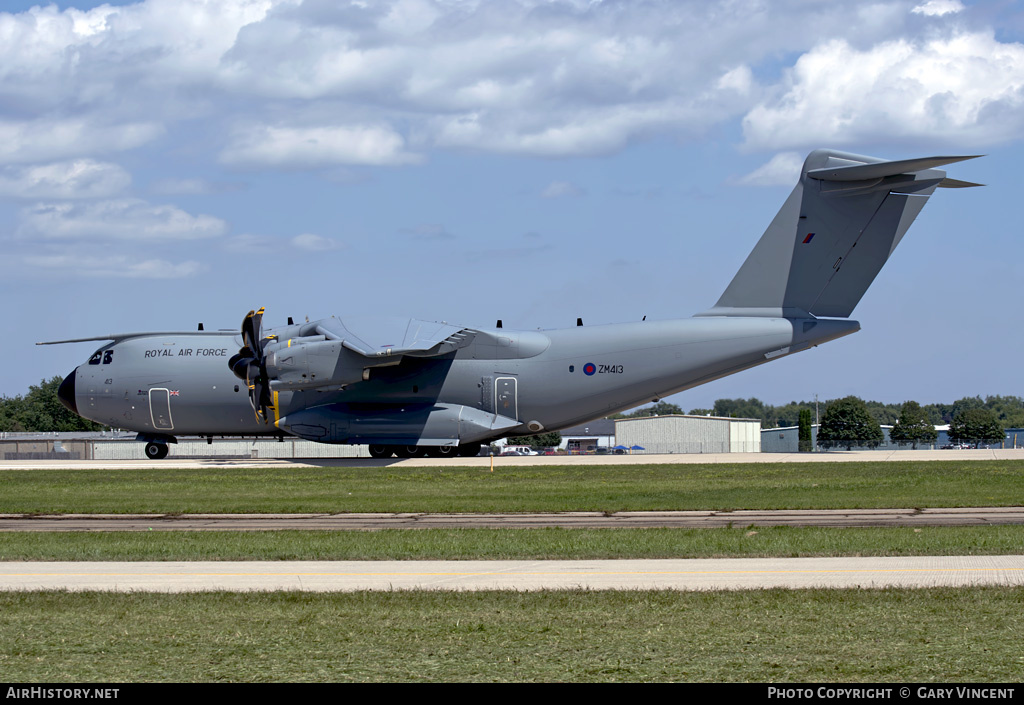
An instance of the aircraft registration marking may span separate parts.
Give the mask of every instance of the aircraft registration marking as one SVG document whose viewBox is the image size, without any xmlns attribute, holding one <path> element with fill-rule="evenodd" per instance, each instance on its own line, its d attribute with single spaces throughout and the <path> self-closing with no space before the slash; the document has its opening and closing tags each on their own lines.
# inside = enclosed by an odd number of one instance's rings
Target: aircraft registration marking
<svg viewBox="0 0 1024 705">
<path fill-rule="evenodd" d="M 597 365 L 588 362 L 584 366 L 583 371 L 587 376 L 591 376 L 595 374 L 620 374 L 624 373 L 624 366 L 620 364 L 601 364 Z"/>
</svg>

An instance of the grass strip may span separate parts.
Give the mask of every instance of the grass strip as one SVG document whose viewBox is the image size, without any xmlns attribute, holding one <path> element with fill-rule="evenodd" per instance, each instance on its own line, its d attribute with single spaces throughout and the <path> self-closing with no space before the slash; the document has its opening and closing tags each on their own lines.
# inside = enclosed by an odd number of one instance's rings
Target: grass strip
<svg viewBox="0 0 1024 705">
<path fill-rule="evenodd" d="M 299 560 L 455 560 L 685 558 L 839 556 L 982 555 L 1016 554 L 1024 550 L 1024 526 L 995 526 L 899 528 L 842 528 L 786 527 L 691 529 L 438 529 L 369 531 L 153 532 L 14 532 L 0 534 L 0 560 L 80 561 Z"/>
<path fill-rule="evenodd" d="M 0 513 L 291 513 L 314 512 L 553 512 L 568 511 L 798 509 L 984 506 L 1012 506 L 1024 502 L 1020 489 L 1024 484 L 1024 460 L 974 461 L 602 466 L 511 467 L 495 469 L 454 467 L 410 468 L 366 468 L 178 469 L 161 466 L 139 470 L 32 470 L 0 471 Z"/>
<path fill-rule="evenodd" d="M 959 589 L 815 590 L 701 593 L 661 591 L 589 592 L 585 591 L 445 593 L 421 592 L 327 594 L 291 593 L 204 593 L 188 595 L 34 592 L 0 594 L 0 668 L 10 682 L 426 681 L 547 682 L 681 681 L 896 682 L 1018 682 L 1024 669 L 1020 640 L 1024 625 L 1024 588 L 963 588 Z"/>
</svg>

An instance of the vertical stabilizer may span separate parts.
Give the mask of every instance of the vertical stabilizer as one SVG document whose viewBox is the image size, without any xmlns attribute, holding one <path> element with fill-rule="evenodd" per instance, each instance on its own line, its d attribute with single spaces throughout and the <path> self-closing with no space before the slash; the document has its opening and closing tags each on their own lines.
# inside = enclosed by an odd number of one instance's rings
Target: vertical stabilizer
<svg viewBox="0 0 1024 705">
<path fill-rule="evenodd" d="M 816 150 L 807 157 L 797 185 L 715 306 L 699 316 L 848 317 L 929 198 L 937 187 L 961 187 L 978 185 L 946 178 L 945 172 L 934 167 L 974 157 L 932 157 L 892 161 L 828 150 Z"/>
</svg>

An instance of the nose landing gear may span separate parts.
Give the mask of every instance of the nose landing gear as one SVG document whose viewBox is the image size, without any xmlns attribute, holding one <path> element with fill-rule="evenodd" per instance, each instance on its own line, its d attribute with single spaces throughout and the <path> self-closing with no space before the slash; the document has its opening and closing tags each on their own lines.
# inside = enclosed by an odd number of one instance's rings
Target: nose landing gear
<svg viewBox="0 0 1024 705">
<path fill-rule="evenodd" d="M 168 455 L 169 449 L 167 445 L 163 443 L 150 442 L 145 445 L 145 453 L 147 458 L 156 460 L 165 458 Z"/>
</svg>

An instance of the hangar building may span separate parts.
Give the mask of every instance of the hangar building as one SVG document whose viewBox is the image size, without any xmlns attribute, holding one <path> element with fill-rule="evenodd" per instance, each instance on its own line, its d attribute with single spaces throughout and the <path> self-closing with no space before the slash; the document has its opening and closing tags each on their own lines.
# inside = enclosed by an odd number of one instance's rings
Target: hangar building
<svg viewBox="0 0 1024 705">
<path fill-rule="evenodd" d="M 648 453 L 717 453 L 740 452 L 755 453 L 761 451 L 760 420 L 703 416 L 679 415 L 619 419 L 615 421 L 616 444 L 631 448 L 638 445 Z"/>
</svg>

